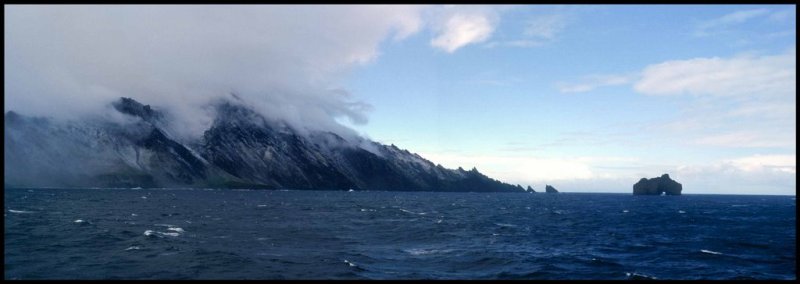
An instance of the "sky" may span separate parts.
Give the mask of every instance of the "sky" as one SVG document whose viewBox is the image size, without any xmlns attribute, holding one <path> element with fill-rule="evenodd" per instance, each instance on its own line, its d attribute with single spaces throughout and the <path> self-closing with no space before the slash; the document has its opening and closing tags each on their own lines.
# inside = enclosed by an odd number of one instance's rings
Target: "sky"
<svg viewBox="0 0 800 284">
<path fill-rule="evenodd" d="M 202 131 L 212 118 L 202 106 L 213 98 L 235 91 L 264 113 L 287 120 L 298 128 L 334 128 L 403 148 L 449 168 L 475 168 L 493 178 L 542 191 L 547 183 L 564 192 L 628 192 L 641 177 L 655 177 L 667 173 L 683 185 L 684 193 L 757 194 L 796 194 L 796 5 L 660 5 L 342 6 L 114 6 L 5 6 L 5 108 L 25 114 L 68 118 L 109 109 L 107 102 L 124 95 L 172 111 L 189 138 Z"/>
</svg>

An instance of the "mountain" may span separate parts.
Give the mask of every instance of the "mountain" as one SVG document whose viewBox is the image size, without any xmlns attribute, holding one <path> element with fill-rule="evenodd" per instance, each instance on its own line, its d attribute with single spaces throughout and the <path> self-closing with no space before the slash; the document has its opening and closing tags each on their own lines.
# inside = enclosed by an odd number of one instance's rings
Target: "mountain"
<svg viewBox="0 0 800 284">
<path fill-rule="evenodd" d="M 85 119 L 78 121 L 58 121 L 49 118 L 29 117 L 10 111 L 5 114 L 4 146 L 5 184 L 9 186 L 30 187 L 188 187 L 343 190 L 462 191 L 500 192 L 505 191 L 525 191 L 520 187 L 494 180 L 473 169 L 468 171 L 447 169 L 415 154 L 392 145 L 385 145 L 358 137 L 348 140 L 333 132 L 321 131 L 297 131 L 283 121 L 269 120 L 244 104 L 232 100 L 221 101 L 215 105 L 216 117 L 201 138 L 191 141 L 181 141 L 170 134 L 168 116 L 158 110 L 129 98 L 122 98 L 111 105 L 126 119 Z"/>
</svg>

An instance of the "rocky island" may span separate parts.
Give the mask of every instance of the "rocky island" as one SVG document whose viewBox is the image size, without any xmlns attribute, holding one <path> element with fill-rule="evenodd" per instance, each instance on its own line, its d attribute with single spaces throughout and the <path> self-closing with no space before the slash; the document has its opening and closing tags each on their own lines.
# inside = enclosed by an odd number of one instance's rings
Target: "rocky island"
<svg viewBox="0 0 800 284">
<path fill-rule="evenodd" d="M 633 194 L 636 195 L 681 195 L 682 188 L 681 184 L 671 179 L 668 174 L 664 174 L 660 177 L 652 178 L 651 179 L 643 178 L 633 185 Z"/>
<path fill-rule="evenodd" d="M 555 188 L 550 185 L 546 185 L 546 193 L 559 193 Z"/>
</svg>

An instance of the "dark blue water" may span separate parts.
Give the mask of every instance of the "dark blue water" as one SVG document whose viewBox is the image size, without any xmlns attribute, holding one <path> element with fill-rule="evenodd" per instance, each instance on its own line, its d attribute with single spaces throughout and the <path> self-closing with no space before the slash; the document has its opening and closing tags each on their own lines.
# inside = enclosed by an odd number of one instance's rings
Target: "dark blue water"
<svg viewBox="0 0 800 284">
<path fill-rule="evenodd" d="M 91 189 L 6 189 L 4 202 L 5 236 L 5 279 L 575 279 L 796 279 L 796 202 L 793 196 L 745 196 L 723 195 L 635 196 L 628 194 L 573 194 L 379 192 Z"/>
</svg>

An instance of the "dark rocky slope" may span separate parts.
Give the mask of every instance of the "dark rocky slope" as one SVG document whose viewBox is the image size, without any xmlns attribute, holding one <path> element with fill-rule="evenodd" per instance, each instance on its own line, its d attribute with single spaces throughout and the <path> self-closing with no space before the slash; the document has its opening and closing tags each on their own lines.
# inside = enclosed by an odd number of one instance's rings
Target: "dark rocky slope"
<svg viewBox="0 0 800 284">
<path fill-rule="evenodd" d="M 332 132 L 318 131 L 300 133 L 282 121 L 271 121 L 241 103 L 224 100 L 216 105 L 216 119 L 199 141 L 181 142 L 172 137 L 165 126 L 169 123 L 162 112 L 128 98 L 123 98 L 112 104 L 116 110 L 127 115 L 129 122 L 116 122 L 101 120 L 61 122 L 46 118 L 27 117 L 8 111 L 5 116 L 5 184 L 12 186 L 48 187 L 212 187 L 231 188 L 272 188 L 342 190 L 350 189 L 367 190 L 442 191 L 525 191 L 520 188 L 492 179 L 473 169 L 469 171 L 446 169 L 408 151 L 359 138 L 349 141 Z"/>
<path fill-rule="evenodd" d="M 681 184 L 671 179 L 668 174 L 664 174 L 660 177 L 653 178 L 651 179 L 643 178 L 633 186 L 633 195 L 660 195 L 664 194 L 669 195 L 681 195 L 682 188 Z"/>
</svg>

